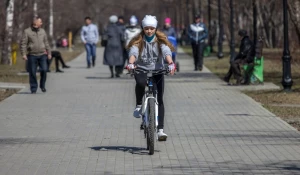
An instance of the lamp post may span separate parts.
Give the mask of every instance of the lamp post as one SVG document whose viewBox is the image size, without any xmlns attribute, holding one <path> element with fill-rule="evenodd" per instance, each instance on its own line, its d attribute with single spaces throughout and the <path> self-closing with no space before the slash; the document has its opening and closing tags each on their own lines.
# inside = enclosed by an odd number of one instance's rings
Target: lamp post
<svg viewBox="0 0 300 175">
<path fill-rule="evenodd" d="M 189 0 L 186 0 L 186 5 L 185 3 L 186 8 L 184 9 L 186 9 L 186 13 L 184 14 L 186 14 L 185 19 L 186 17 L 186 21 L 185 22 L 187 27 L 189 24 L 189 9 L 190 11 L 189 6 Z"/>
<path fill-rule="evenodd" d="M 211 39 L 211 5 L 210 7 L 211 2 L 212 1 L 208 0 L 208 36 L 209 34 L 208 39 L 208 44 L 211 50 L 212 53 L 213 51 L 213 47 Z"/>
<path fill-rule="evenodd" d="M 231 35 L 230 50 L 230 60 L 233 61 L 235 56 L 235 46 L 234 31 L 234 15 L 233 0 L 230 0 L 230 30 Z"/>
<path fill-rule="evenodd" d="M 291 86 L 292 88 L 293 83 L 291 75 L 291 58 L 289 48 L 288 28 L 288 23 L 287 4 L 287 0 L 283 0 L 283 11 L 284 29 L 284 47 L 282 60 L 283 64 L 283 68 L 282 85 L 285 91 L 291 91 Z"/>
<path fill-rule="evenodd" d="M 221 4 L 221 0 L 218 0 L 218 14 L 219 30 L 218 45 L 218 53 L 217 55 L 219 59 L 223 58 L 224 54 L 223 56 L 223 50 L 222 46 L 223 40 L 223 28 L 222 13 Z"/>
</svg>

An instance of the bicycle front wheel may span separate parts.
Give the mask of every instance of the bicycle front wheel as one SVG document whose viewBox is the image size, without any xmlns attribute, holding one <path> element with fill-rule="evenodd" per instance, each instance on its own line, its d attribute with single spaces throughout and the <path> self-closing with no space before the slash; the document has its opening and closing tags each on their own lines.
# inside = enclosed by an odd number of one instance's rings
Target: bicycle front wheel
<svg viewBox="0 0 300 175">
<path fill-rule="evenodd" d="M 148 118 L 149 122 L 148 128 L 148 132 L 147 136 L 148 136 L 147 140 L 149 148 L 149 154 L 152 155 L 154 154 L 154 150 L 155 136 L 155 99 L 151 98 L 150 98 L 148 102 L 149 116 Z"/>
</svg>

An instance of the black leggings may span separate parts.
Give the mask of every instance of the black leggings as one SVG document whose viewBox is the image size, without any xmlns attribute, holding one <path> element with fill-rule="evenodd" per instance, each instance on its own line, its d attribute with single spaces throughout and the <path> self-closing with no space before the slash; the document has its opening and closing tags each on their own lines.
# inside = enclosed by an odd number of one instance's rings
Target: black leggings
<svg viewBox="0 0 300 175">
<path fill-rule="evenodd" d="M 164 85 L 164 75 L 156 75 L 152 77 L 156 83 L 154 83 L 154 89 L 157 89 L 158 110 L 158 129 L 163 129 L 164 127 L 164 105 L 163 101 Z M 135 89 L 136 97 L 136 105 L 142 105 L 142 102 L 145 91 L 145 88 L 147 84 L 147 76 L 148 75 L 140 73 L 142 74 L 135 74 L 136 85 Z"/>
<path fill-rule="evenodd" d="M 51 52 L 52 58 L 52 59 L 48 60 L 50 59 L 47 59 L 48 69 L 49 70 L 50 70 L 50 66 L 51 64 L 54 57 L 55 59 L 56 72 L 58 69 L 59 71 L 59 60 L 64 68 L 65 65 L 66 67 L 66 65 L 62 57 L 60 52 L 58 51 L 53 51 Z"/>
<path fill-rule="evenodd" d="M 195 69 L 200 68 L 202 69 L 203 65 L 203 55 L 205 44 L 206 43 L 192 43 L 193 56 L 194 60 Z"/>
</svg>

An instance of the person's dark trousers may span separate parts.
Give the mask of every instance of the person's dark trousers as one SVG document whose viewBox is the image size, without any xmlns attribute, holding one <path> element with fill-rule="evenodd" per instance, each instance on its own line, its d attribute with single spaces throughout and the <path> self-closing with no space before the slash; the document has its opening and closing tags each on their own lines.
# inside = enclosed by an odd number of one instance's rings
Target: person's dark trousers
<svg viewBox="0 0 300 175">
<path fill-rule="evenodd" d="M 86 56 L 87 62 L 87 66 L 90 67 L 92 63 L 94 67 L 96 59 L 96 44 L 86 43 L 85 45 L 87 57 Z"/>
<path fill-rule="evenodd" d="M 191 43 L 192 47 L 194 62 L 195 70 L 200 70 L 198 69 L 202 70 L 203 66 L 203 53 L 205 45 L 205 43 L 204 42 L 200 43 L 202 42 L 196 43 L 197 42 L 193 42 Z"/>
<path fill-rule="evenodd" d="M 233 73 L 233 72 L 231 64 L 229 70 L 227 73 L 224 78 L 224 81 L 229 82 L 231 77 Z"/>
<path fill-rule="evenodd" d="M 60 61 L 63 68 L 66 67 L 67 67 L 67 66 L 64 61 L 62 57 L 60 52 L 58 51 L 52 51 L 51 54 L 52 54 L 52 58 L 55 58 L 55 61 L 56 71 L 60 70 L 59 69 L 59 63 Z M 49 60 L 50 64 L 48 65 L 50 68 L 50 65 L 52 61 L 52 60 L 53 59 Z"/>
<path fill-rule="evenodd" d="M 248 63 L 248 67 L 249 66 L 251 67 L 247 70 L 245 72 L 244 82 L 243 83 L 247 85 L 249 85 L 251 82 L 251 75 L 253 72 L 254 68 L 254 64 L 252 63 Z"/>
<path fill-rule="evenodd" d="M 47 59 L 47 71 L 50 72 L 50 68 L 53 58 L 53 56 L 51 59 Z"/>
<path fill-rule="evenodd" d="M 123 73 L 123 70 L 125 66 L 126 62 L 127 59 L 128 61 L 128 53 L 126 49 L 124 49 L 123 52 L 123 63 L 120 67 L 120 72 L 119 70 L 120 74 Z"/>
<path fill-rule="evenodd" d="M 47 59 L 48 72 L 50 72 L 50 67 L 53 60 L 54 58 L 55 60 L 55 66 L 57 72 L 59 69 L 59 62 L 61 62 L 62 66 L 62 67 L 66 67 L 66 65 L 64 61 L 61 56 L 60 52 L 56 51 L 52 51 L 51 53 L 52 57 L 51 59 Z"/>
<path fill-rule="evenodd" d="M 120 77 L 121 72 L 123 69 L 123 67 L 121 66 L 109 66 L 109 67 L 111 74 L 112 79 L 114 76 L 114 70 L 116 74 L 116 77 Z"/>
<path fill-rule="evenodd" d="M 37 79 L 36 76 L 37 66 L 39 66 L 40 70 L 40 87 L 41 89 L 45 88 L 45 85 L 47 73 L 47 67 L 48 69 L 47 62 L 47 55 L 43 55 L 39 56 L 28 55 L 28 66 L 29 76 L 30 86 L 31 92 L 36 92 L 38 87 Z"/>
<path fill-rule="evenodd" d="M 231 64 L 231 66 L 234 77 L 237 81 L 241 81 L 242 77 L 240 66 L 240 64 L 241 64 L 243 60 L 241 59 L 238 59 L 234 60 Z"/>
<path fill-rule="evenodd" d="M 157 89 L 158 110 L 158 129 L 163 129 L 164 127 L 164 112 L 165 114 L 164 107 L 163 99 L 164 89 L 164 75 L 155 75 L 157 76 L 153 76 L 155 82 L 154 85 L 154 89 Z M 136 85 L 135 89 L 136 97 L 136 105 L 142 105 L 144 93 L 145 93 L 145 88 L 147 84 L 147 75 L 142 73 L 143 74 L 137 74 L 135 75 Z"/>
</svg>

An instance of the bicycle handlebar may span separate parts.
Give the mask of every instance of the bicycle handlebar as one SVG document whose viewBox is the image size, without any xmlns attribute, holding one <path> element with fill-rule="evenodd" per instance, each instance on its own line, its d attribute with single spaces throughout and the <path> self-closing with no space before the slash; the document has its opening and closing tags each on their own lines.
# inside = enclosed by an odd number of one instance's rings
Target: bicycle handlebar
<svg viewBox="0 0 300 175">
<path fill-rule="evenodd" d="M 164 74 L 165 75 L 169 74 L 170 72 L 169 70 L 165 68 L 166 69 L 156 70 L 145 70 L 140 68 L 136 68 L 136 69 L 129 70 L 129 73 L 126 73 L 132 75 L 142 73 L 148 74 L 146 73 L 152 73 L 154 75 Z"/>
</svg>

